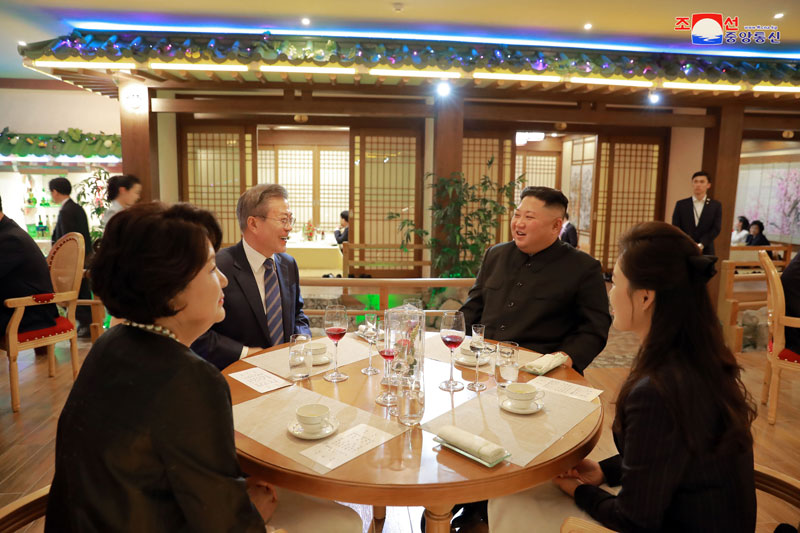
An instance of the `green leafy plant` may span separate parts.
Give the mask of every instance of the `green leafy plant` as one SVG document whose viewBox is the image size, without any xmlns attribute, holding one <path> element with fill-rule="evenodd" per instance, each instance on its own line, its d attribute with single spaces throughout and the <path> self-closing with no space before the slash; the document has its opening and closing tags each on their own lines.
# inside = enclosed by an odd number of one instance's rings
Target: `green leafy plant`
<svg viewBox="0 0 800 533">
<path fill-rule="evenodd" d="M 107 183 L 110 176 L 108 172 L 102 168 L 97 168 L 92 174 L 77 184 L 77 202 L 83 206 L 89 206 L 91 215 L 90 220 L 90 236 L 93 242 L 102 237 L 103 231 L 102 222 L 102 217 L 104 213 L 110 205 L 107 199 Z"/>
<path fill-rule="evenodd" d="M 449 177 L 438 177 L 433 174 L 425 175 L 426 182 L 430 179 L 433 191 L 432 224 L 434 228 L 441 228 L 440 237 L 430 237 L 429 231 L 419 227 L 411 220 L 396 212 L 389 213 L 386 219 L 399 221 L 398 230 L 404 237 L 400 248 L 407 252 L 407 246 L 415 237 L 432 250 L 432 267 L 442 277 L 475 277 L 486 249 L 495 242 L 500 219 L 514 207 L 515 189 L 524 182 L 524 174 L 501 187 L 488 176 L 494 162 L 493 158 L 487 162 L 487 171 L 478 184 L 470 184 L 462 172 L 455 172 Z"/>
</svg>

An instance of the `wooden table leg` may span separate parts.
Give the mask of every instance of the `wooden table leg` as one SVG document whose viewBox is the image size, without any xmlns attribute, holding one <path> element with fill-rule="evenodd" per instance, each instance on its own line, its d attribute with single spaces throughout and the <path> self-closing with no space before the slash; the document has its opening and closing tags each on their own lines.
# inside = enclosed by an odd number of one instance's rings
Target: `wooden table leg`
<svg viewBox="0 0 800 533">
<path fill-rule="evenodd" d="M 452 518 L 452 512 L 451 514 L 452 505 L 434 505 L 426 506 L 424 514 L 426 522 L 426 533 L 450 533 L 450 522 Z"/>
<path fill-rule="evenodd" d="M 384 506 L 373 506 L 373 518 L 377 520 L 381 520 L 385 519 L 386 515 L 386 507 Z"/>
</svg>

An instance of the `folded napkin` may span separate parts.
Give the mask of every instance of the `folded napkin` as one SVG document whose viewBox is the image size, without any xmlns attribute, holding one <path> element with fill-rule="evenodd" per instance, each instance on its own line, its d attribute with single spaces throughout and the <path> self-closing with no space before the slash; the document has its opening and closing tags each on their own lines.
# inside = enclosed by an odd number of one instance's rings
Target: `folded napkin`
<svg viewBox="0 0 800 533">
<path fill-rule="evenodd" d="M 550 354 L 546 354 L 522 366 L 522 369 L 530 373 L 539 375 L 543 375 L 552 370 L 567 362 L 567 356 L 562 353 L 555 354 L 551 353 Z"/>
<path fill-rule="evenodd" d="M 499 460 L 505 456 L 507 452 L 504 448 L 481 437 L 464 430 L 451 425 L 448 425 L 443 427 L 438 431 L 437 436 L 452 445 L 488 463 L 493 463 Z"/>
</svg>

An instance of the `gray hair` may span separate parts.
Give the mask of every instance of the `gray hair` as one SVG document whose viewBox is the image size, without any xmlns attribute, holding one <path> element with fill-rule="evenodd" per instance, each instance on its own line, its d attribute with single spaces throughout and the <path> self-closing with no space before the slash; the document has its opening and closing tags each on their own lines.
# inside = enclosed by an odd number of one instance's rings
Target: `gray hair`
<svg viewBox="0 0 800 533">
<path fill-rule="evenodd" d="M 236 215 L 241 229 L 244 233 L 247 224 L 247 220 L 250 216 L 263 215 L 259 210 L 260 206 L 268 202 L 270 198 L 280 198 L 288 200 L 288 194 L 286 190 L 282 185 L 276 184 L 260 184 L 250 188 L 241 195 L 238 201 L 236 209 Z"/>
</svg>

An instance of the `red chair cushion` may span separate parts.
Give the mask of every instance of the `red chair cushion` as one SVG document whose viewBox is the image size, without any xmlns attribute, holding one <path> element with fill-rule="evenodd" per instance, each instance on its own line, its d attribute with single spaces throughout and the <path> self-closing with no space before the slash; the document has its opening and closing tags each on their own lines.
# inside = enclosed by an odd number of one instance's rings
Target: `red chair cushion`
<svg viewBox="0 0 800 533">
<path fill-rule="evenodd" d="M 778 355 L 778 359 L 796 363 L 800 363 L 800 355 L 787 348 L 781 351 Z"/>
<path fill-rule="evenodd" d="M 57 317 L 55 326 L 41 329 L 18 333 L 18 339 L 20 343 L 64 333 L 74 329 L 74 325 L 65 317 Z"/>
</svg>

